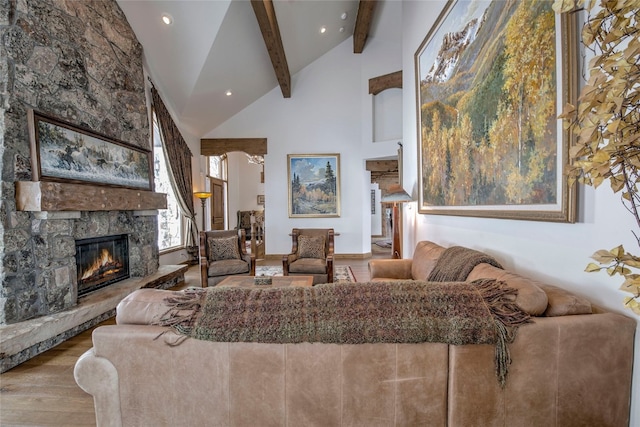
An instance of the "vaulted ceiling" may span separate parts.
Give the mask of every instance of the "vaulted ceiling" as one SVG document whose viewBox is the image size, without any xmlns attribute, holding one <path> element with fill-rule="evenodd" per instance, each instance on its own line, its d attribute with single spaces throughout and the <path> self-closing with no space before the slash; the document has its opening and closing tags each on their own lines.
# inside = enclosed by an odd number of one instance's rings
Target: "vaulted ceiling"
<svg viewBox="0 0 640 427">
<path fill-rule="evenodd" d="M 279 85 L 284 97 L 295 96 L 295 86 L 290 80 L 296 73 L 339 44 L 353 36 L 354 55 L 363 51 L 368 35 L 374 31 L 376 2 L 370 0 L 136 0 L 117 0 L 142 45 L 152 81 L 163 97 L 164 101 L 183 127 L 197 137 L 201 137 Z M 162 22 L 163 14 L 173 21 L 168 25 Z"/>
</svg>

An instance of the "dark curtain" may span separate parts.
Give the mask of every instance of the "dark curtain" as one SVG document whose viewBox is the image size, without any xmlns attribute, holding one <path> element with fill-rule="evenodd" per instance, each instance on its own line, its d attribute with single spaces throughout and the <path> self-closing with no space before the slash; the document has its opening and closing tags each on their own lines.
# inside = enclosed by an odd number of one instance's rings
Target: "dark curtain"
<svg viewBox="0 0 640 427">
<path fill-rule="evenodd" d="M 195 246 L 197 231 L 193 199 L 192 168 L 191 160 L 192 154 L 174 122 L 156 89 L 152 86 L 151 90 L 153 106 L 160 130 L 161 140 L 164 150 L 171 183 L 183 215 L 186 219 L 186 232 L 185 247 Z"/>
</svg>

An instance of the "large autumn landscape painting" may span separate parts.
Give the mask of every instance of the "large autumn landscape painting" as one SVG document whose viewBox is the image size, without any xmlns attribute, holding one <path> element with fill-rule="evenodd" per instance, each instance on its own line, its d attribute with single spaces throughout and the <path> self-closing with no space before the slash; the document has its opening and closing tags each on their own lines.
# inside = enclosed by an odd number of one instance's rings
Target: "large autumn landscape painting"
<svg viewBox="0 0 640 427">
<path fill-rule="evenodd" d="M 420 192 L 420 208 L 432 207 L 554 205 L 558 202 L 562 168 L 557 115 L 558 93 L 556 70 L 556 18 L 551 1 L 534 0 L 520 1 L 460 1 L 452 3 L 415 54 L 418 97 Z"/>
</svg>

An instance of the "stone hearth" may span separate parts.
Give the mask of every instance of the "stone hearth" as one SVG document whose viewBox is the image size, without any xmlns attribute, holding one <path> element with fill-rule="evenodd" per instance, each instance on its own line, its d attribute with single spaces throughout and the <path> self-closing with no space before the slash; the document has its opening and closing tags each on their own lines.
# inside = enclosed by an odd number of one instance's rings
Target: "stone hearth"
<svg viewBox="0 0 640 427">
<path fill-rule="evenodd" d="M 115 315 L 115 308 L 122 298 L 137 289 L 148 287 L 167 289 L 177 286 L 184 282 L 184 274 L 189 267 L 188 265 L 161 265 L 155 273 L 143 278 L 126 279 L 110 286 L 96 291 L 80 299 L 78 305 L 68 310 L 54 314 L 10 325 L 0 325 L 0 372 L 3 372 L 59 344 L 69 338 Z"/>
</svg>

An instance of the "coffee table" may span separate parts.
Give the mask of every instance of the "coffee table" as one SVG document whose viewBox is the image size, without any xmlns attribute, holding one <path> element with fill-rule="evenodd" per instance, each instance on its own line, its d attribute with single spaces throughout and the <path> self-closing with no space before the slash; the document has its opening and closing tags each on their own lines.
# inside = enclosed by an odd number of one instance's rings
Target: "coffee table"
<svg viewBox="0 0 640 427">
<path fill-rule="evenodd" d="M 272 285 L 256 285 L 254 281 L 255 276 L 231 276 L 224 279 L 215 286 L 220 287 L 229 287 L 252 288 L 261 288 L 266 289 L 276 287 L 290 287 L 294 286 L 303 287 L 311 287 L 313 284 L 313 276 L 307 276 L 298 275 L 294 276 L 272 276 Z"/>
</svg>

